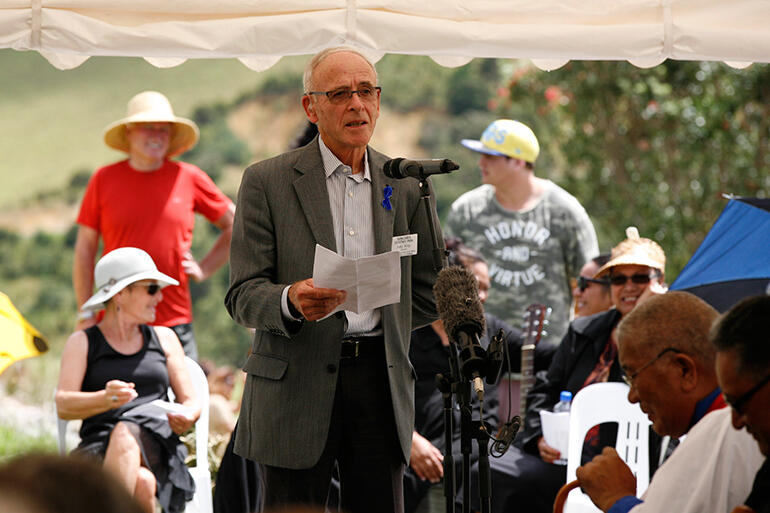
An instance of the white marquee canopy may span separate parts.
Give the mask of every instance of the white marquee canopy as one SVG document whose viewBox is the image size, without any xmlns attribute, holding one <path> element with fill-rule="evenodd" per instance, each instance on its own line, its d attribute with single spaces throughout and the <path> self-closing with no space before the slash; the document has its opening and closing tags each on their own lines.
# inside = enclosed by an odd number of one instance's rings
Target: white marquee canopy
<svg viewBox="0 0 770 513">
<path fill-rule="evenodd" d="M 0 48 L 38 51 L 58 69 L 76 68 L 91 56 L 139 56 L 159 67 L 175 66 L 190 58 L 236 58 L 252 69 L 264 71 L 284 56 L 310 54 L 330 45 L 348 44 L 359 48 L 376 60 L 386 53 L 428 55 L 442 65 L 462 65 L 474 57 L 527 58 L 543 69 L 554 69 L 571 60 L 627 60 L 640 67 L 653 67 L 666 59 L 724 61 L 739 68 L 753 62 L 770 62 L 770 0 L 0 0 Z"/>
</svg>

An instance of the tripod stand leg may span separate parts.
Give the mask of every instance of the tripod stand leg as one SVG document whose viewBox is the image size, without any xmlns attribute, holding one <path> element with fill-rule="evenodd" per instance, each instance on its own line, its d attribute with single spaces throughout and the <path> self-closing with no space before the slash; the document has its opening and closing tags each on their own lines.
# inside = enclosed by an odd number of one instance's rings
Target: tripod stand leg
<svg viewBox="0 0 770 513">
<path fill-rule="evenodd" d="M 462 484 L 463 496 L 462 513 L 470 513 L 471 499 L 471 477 L 470 473 L 471 467 L 472 439 L 472 416 L 470 400 L 470 382 L 459 384 L 460 392 L 461 444 L 462 464 L 462 472 L 463 482 Z"/>
<path fill-rule="evenodd" d="M 481 507 L 481 513 L 490 513 L 491 509 L 491 480 L 489 458 L 488 439 L 485 433 L 483 437 L 477 437 L 477 441 L 479 453 L 478 467 L 479 479 L 479 491 Z"/>
</svg>

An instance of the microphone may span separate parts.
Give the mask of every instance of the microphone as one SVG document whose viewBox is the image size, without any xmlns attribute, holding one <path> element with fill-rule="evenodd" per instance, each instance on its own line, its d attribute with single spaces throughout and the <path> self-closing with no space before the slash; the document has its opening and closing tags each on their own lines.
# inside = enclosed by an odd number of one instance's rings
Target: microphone
<svg viewBox="0 0 770 513">
<path fill-rule="evenodd" d="M 459 355 L 462 373 L 474 382 L 474 390 L 481 401 L 483 397 L 483 383 L 481 379 L 485 374 L 487 366 L 486 357 L 486 352 L 479 342 L 479 337 L 484 334 L 485 322 L 482 305 L 478 295 L 478 287 L 476 279 L 472 272 L 460 266 L 450 266 L 440 271 L 433 289 L 438 312 L 451 341 L 459 345 Z"/>
<path fill-rule="evenodd" d="M 386 161 L 383 168 L 384 174 L 390 178 L 400 179 L 407 177 L 411 177 L 423 180 L 428 176 L 436 174 L 445 174 L 457 169 L 459 169 L 459 165 L 448 159 L 409 160 L 404 158 L 395 158 Z"/>
</svg>

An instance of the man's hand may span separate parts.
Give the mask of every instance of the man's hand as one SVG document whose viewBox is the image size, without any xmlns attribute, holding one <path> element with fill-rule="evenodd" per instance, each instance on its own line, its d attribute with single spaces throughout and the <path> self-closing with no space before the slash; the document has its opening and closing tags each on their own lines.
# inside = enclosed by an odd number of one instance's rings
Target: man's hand
<svg viewBox="0 0 770 513">
<path fill-rule="evenodd" d="M 636 478 L 614 449 L 610 447 L 605 447 L 600 455 L 596 456 L 592 461 L 578 468 L 576 474 L 582 489 L 601 510 L 606 512 L 614 505 L 616 501 L 626 496 L 636 496 Z"/>
<path fill-rule="evenodd" d="M 537 443 L 537 447 L 541 458 L 544 462 L 548 463 L 552 463 L 561 457 L 560 451 L 546 443 L 543 437 L 540 437 Z"/>
<path fill-rule="evenodd" d="M 200 265 L 195 259 L 190 251 L 185 251 L 181 264 L 186 275 L 187 275 L 196 282 L 201 282 L 208 278 L 205 274 Z"/>
<path fill-rule="evenodd" d="M 436 483 L 443 477 L 443 456 L 440 450 L 437 448 L 428 440 L 414 430 L 411 447 L 411 455 L 409 465 L 420 479 Z"/>
<path fill-rule="evenodd" d="M 97 322 L 97 318 L 98 317 L 94 316 L 89 318 L 83 319 L 79 319 L 76 324 L 74 331 L 86 330 L 88 328 L 96 324 Z"/>
<path fill-rule="evenodd" d="M 314 288 L 312 278 L 308 278 L 291 285 L 288 292 L 288 300 L 302 315 L 307 321 L 314 321 L 323 318 L 338 306 L 344 302 L 346 298 L 346 292 L 338 289 L 318 288 Z"/>
</svg>

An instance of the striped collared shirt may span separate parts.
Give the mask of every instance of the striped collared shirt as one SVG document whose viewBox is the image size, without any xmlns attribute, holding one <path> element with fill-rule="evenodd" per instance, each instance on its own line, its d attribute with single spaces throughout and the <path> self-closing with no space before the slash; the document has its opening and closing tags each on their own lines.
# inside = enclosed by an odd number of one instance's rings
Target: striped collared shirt
<svg viewBox="0 0 770 513">
<path fill-rule="evenodd" d="M 337 254 L 349 258 L 357 258 L 375 255 L 374 228 L 372 206 L 372 182 L 368 159 L 368 150 L 364 155 L 364 173 L 353 174 L 351 168 L 340 161 L 325 144 L 319 134 L 319 145 L 325 173 L 334 230 Z M 381 312 L 376 309 L 357 314 L 350 311 L 345 311 L 348 321 L 347 335 L 373 335 L 382 333 L 380 325 Z"/>
</svg>

